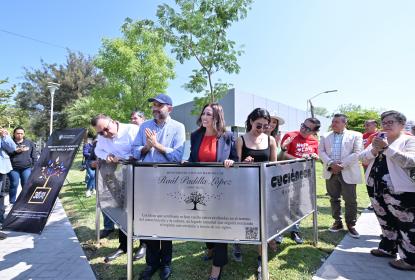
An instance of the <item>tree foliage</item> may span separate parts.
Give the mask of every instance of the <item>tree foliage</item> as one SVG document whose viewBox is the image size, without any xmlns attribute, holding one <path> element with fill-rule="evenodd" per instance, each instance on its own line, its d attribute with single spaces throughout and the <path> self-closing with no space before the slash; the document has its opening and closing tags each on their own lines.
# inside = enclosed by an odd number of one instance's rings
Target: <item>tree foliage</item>
<svg viewBox="0 0 415 280">
<path fill-rule="evenodd" d="M 122 121 L 127 121 L 132 110 L 138 109 L 144 112 L 148 117 L 150 114 L 150 109 L 148 99 L 166 91 L 168 84 L 168 79 L 174 78 L 174 61 L 168 57 L 164 50 L 165 44 L 163 32 L 160 28 L 156 28 L 153 22 L 149 20 L 134 21 L 128 17 L 121 28 L 123 34 L 123 38 L 103 39 L 102 46 L 95 61 L 95 65 L 101 69 L 108 82 L 107 86 L 93 93 L 93 98 L 94 108 L 100 108 L 101 112 L 108 114 L 112 117 Z"/>
<path fill-rule="evenodd" d="M 380 121 L 380 110 L 374 109 L 367 109 L 363 108 L 359 105 L 349 104 L 345 105 L 341 105 L 337 111 L 341 113 L 346 115 L 348 118 L 348 126 L 347 124 L 348 129 L 354 130 L 356 131 L 363 132 L 364 130 L 364 122 L 367 120 L 371 120 L 371 119 Z"/>
<path fill-rule="evenodd" d="M 15 86 L 13 85 L 12 87 L 8 88 L 0 88 L 0 127 L 11 127 L 13 124 L 13 116 L 11 116 L 9 111 L 11 98 L 15 90 Z M 4 85 L 8 83 L 7 79 L 3 80 L 0 80 L 0 86 Z"/>
<path fill-rule="evenodd" d="M 26 81 L 21 84 L 21 89 L 16 97 L 16 106 L 21 109 L 27 111 L 30 119 L 30 130 L 34 132 L 37 136 L 46 138 L 49 133 L 49 124 L 51 100 L 51 96 L 47 86 L 49 82 L 56 82 L 60 84 L 60 88 L 55 92 L 54 99 L 54 129 L 63 128 L 68 126 L 68 116 L 63 110 L 78 99 L 89 95 L 93 88 L 102 86 L 105 81 L 102 75 L 98 73 L 96 68 L 92 62 L 92 58 L 84 56 L 82 53 L 76 53 L 68 50 L 68 55 L 65 64 L 61 65 L 53 64 L 49 64 L 41 60 L 41 67 L 38 69 L 25 69 L 24 77 Z"/>
<path fill-rule="evenodd" d="M 166 4 L 160 5 L 158 8 L 157 15 L 166 35 L 167 39 L 172 46 L 172 52 L 176 55 L 176 59 L 183 64 L 186 60 L 195 59 L 198 63 L 200 67 L 193 70 L 190 76 L 190 81 L 184 85 L 185 89 L 193 93 L 204 93 L 203 97 L 195 97 L 197 107 L 208 102 L 215 102 L 224 95 L 231 85 L 223 82 L 219 79 L 215 82 L 212 75 L 221 71 L 230 74 L 235 73 L 239 73 L 240 67 L 237 62 L 237 57 L 241 55 L 243 51 L 235 49 L 235 42 L 227 38 L 227 32 L 233 23 L 245 18 L 253 0 L 175 0 L 178 11 Z"/>
<path fill-rule="evenodd" d="M 317 119 L 318 117 L 318 116 L 329 117 L 329 113 L 327 109 L 323 107 L 314 107 L 313 109 L 316 116 L 317 114 Z"/>
</svg>

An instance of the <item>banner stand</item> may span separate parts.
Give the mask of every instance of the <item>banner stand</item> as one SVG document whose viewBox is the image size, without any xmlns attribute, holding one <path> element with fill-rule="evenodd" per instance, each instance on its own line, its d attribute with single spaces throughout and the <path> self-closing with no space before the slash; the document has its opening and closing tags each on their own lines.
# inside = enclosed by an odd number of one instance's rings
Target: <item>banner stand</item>
<svg viewBox="0 0 415 280">
<path fill-rule="evenodd" d="M 261 269 L 262 279 L 269 280 L 268 257 L 268 240 L 272 240 L 274 237 L 282 234 L 294 224 L 313 214 L 313 245 L 317 247 L 318 237 L 317 210 L 316 181 L 315 170 L 315 160 L 307 161 L 302 159 L 279 162 L 272 162 L 257 164 L 256 167 L 259 173 L 255 180 L 259 180 L 259 197 L 256 198 L 260 200 L 258 212 L 259 218 L 257 225 L 260 231 L 259 239 L 254 243 L 245 242 L 249 244 L 261 244 Z M 273 211 L 272 207 L 268 204 L 270 199 L 274 199 L 275 193 L 270 193 L 270 188 L 275 187 L 270 184 L 270 176 L 280 176 L 288 173 L 271 173 L 269 167 L 276 165 L 284 169 L 283 165 L 289 164 L 293 164 L 293 168 L 301 162 L 308 163 L 307 170 L 312 170 L 312 178 L 309 182 L 310 186 L 307 190 L 306 194 L 310 193 L 309 204 L 301 204 L 301 209 L 303 209 L 301 216 L 291 220 L 287 227 L 283 226 L 276 230 L 276 234 L 270 234 L 269 230 L 274 230 L 273 227 L 269 228 L 268 213 Z M 134 235 L 134 226 L 136 226 L 134 216 L 135 207 L 139 205 L 134 203 L 135 198 L 134 190 L 137 178 L 135 168 L 146 168 L 146 164 L 137 166 L 130 164 L 124 164 L 123 169 L 128 171 L 122 177 L 125 181 L 125 198 L 124 210 L 126 210 L 126 223 L 123 230 L 127 236 L 127 280 L 133 280 L 133 244 L 134 238 L 142 237 L 150 237 L 150 239 L 159 239 L 157 235 L 152 235 L 142 234 Z M 99 226 L 100 228 L 100 214 L 101 212 L 99 191 L 97 189 L 96 222 L 96 227 L 97 243 L 100 239 Z M 188 240 L 203 241 L 203 239 L 197 238 L 180 237 L 175 235 L 176 239 L 170 236 L 160 235 L 160 239 L 165 240 Z M 165 165 L 152 165 L 153 169 L 162 167 L 175 168 L 175 164 Z M 246 165 L 242 165 L 236 164 L 234 168 L 248 167 Z M 296 204 L 292 204 L 295 211 L 300 206 Z M 233 240 L 233 242 L 228 239 L 228 243 L 233 243 L 239 240 Z M 310 175 L 304 175 L 304 179 L 310 177 Z M 147 179 L 140 176 L 140 181 Z M 299 172 L 303 172 L 301 168 L 298 168 Z M 222 242 L 219 237 L 217 241 Z M 309 173 L 299 173 L 302 174 L 311 174 Z M 209 168 L 210 164 L 205 166 Z M 147 164 L 147 168 L 151 167 Z M 98 175 L 96 179 L 98 183 Z M 198 167 L 205 167 L 203 165 Z M 142 173 L 145 175 L 149 173 Z"/>
<path fill-rule="evenodd" d="M 96 209 L 95 222 L 96 240 L 99 245 L 100 242 L 100 219 L 101 209 L 99 203 L 99 191 L 97 190 L 98 184 L 98 173 L 99 171 L 98 166 L 95 171 L 96 173 L 95 179 L 96 193 Z"/>
<path fill-rule="evenodd" d="M 128 178 L 131 180 L 127 186 L 126 191 L 126 196 L 131 199 L 127 199 L 126 204 L 127 202 L 127 280 L 133 280 L 133 212 L 133 208 L 134 202 L 132 198 L 134 197 L 133 183 L 134 181 L 134 172 L 132 172 L 133 167 L 132 165 L 128 165 L 128 168 L 131 169 L 130 175 L 132 173 L 132 178 Z"/>
<path fill-rule="evenodd" d="M 314 176 L 313 188 L 314 193 L 315 193 L 313 201 L 313 209 L 314 207 L 313 216 L 313 245 L 316 247 L 318 243 L 318 223 L 317 216 L 318 218 L 317 203 L 317 187 L 316 176 Z M 312 160 L 312 165 L 314 171 L 315 169 L 315 165 L 316 161 L 314 160 Z"/>
<path fill-rule="evenodd" d="M 261 164 L 260 171 L 260 190 L 261 188 L 260 197 L 261 200 L 260 205 L 260 212 L 261 244 L 261 269 L 262 279 L 267 280 L 269 279 L 268 266 L 268 248 L 267 235 L 268 231 L 266 221 L 266 213 L 267 213 L 265 208 L 266 196 L 265 170 L 265 164 Z"/>
</svg>

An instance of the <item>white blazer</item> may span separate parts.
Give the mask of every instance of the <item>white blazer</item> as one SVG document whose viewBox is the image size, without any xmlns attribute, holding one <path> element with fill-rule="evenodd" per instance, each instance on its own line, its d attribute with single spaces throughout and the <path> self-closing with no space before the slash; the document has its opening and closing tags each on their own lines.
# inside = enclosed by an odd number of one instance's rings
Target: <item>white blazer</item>
<svg viewBox="0 0 415 280">
<path fill-rule="evenodd" d="M 362 133 L 354 131 L 345 129 L 342 141 L 341 148 L 341 163 L 343 167 L 342 176 L 345 182 L 349 184 L 358 184 L 362 183 L 361 167 L 359 163 L 359 155 L 363 148 L 363 144 Z M 328 163 L 333 162 L 332 155 L 332 151 L 334 139 L 334 133 L 332 131 L 320 137 L 319 150 L 319 156 L 323 163 L 323 177 L 326 179 L 331 179 L 332 173 L 328 169 Z"/>
<path fill-rule="evenodd" d="M 393 188 L 395 192 L 415 192 L 415 180 L 410 178 L 410 171 L 415 168 L 415 137 L 401 133 L 401 136 L 394 141 L 389 146 L 389 148 L 384 151 Z M 365 162 L 370 162 L 366 171 L 366 182 L 373 165 L 376 157 L 371 153 L 372 145 L 371 143 L 360 155 L 360 159 Z"/>
</svg>

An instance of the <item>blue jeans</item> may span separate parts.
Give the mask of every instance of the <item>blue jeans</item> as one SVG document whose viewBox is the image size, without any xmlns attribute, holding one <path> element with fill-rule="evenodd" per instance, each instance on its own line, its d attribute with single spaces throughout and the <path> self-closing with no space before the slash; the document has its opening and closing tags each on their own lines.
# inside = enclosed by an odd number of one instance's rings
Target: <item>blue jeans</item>
<svg viewBox="0 0 415 280">
<path fill-rule="evenodd" d="M 107 230 L 113 230 L 114 228 L 114 223 L 108 216 L 103 213 L 102 212 L 103 217 L 104 229 Z"/>
<path fill-rule="evenodd" d="M 87 161 L 86 164 L 87 179 L 86 182 L 87 186 L 87 190 L 89 190 L 91 191 L 95 189 L 95 170 L 92 169 L 90 165 L 91 163 L 91 161 Z"/>
<path fill-rule="evenodd" d="M 16 196 L 19 184 L 19 181 L 22 187 L 23 188 L 27 181 L 31 173 L 31 168 L 27 168 L 23 169 L 15 169 L 11 170 L 8 174 L 10 181 L 9 198 L 9 202 L 10 204 L 14 204 L 16 200 Z"/>
</svg>

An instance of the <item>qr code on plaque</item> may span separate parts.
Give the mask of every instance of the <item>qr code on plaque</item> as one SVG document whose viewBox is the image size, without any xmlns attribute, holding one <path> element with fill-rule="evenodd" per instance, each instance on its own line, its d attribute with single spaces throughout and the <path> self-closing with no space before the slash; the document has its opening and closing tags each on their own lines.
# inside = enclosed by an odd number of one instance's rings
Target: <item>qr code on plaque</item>
<svg viewBox="0 0 415 280">
<path fill-rule="evenodd" d="M 245 227 L 245 237 L 247 240 L 258 239 L 258 227 Z"/>
</svg>

